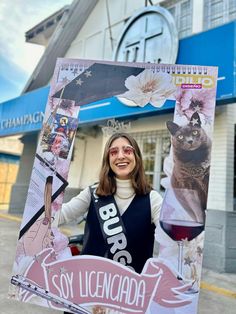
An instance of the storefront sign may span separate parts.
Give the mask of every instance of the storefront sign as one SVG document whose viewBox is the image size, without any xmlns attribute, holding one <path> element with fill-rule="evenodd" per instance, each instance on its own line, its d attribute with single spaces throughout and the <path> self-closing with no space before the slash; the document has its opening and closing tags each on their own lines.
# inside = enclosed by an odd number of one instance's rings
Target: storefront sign
<svg viewBox="0 0 236 314">
<path fill-rule="evenodd" d="M 34 113 L 21 116 L 13 118 L 10 118 L 5 120 L 1 120 L 0 123 L 0 130 L 10 129 L 24 126 L 29 125 L 35 124 L 42 123 L 44 116 L 44 112 L 34 112 Z"/>
<path fill-rule="evenodd" d="M 42 126 L 42 122 L 44 118 L 44 113 L 48 95 L 49 89 L 48 86 L 33 91 L 13 99 L 0 104 L 0 137 L 5 136 L 36 131 L 40 130 Z"/>
</svg>

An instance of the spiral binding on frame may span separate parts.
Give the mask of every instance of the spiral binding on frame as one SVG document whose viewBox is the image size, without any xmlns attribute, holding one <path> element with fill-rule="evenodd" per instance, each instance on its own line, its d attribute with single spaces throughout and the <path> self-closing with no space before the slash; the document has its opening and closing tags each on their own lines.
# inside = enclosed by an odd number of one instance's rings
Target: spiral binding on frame
<svg viewBox="0 0 236 314">
<path fill-rule="evenodd" d="M 69 310 L 74 313 L 83 314 L 89 314 L 90 312 L 78 305 L 58 296 L 44 289 L 37 285 L 32 283 L 22 276 L 17 275 L 12 277 L 11 282 L 13 285 L 18 286 L 36 295 L 55 303 L 56 304 L 63 306 Z"/>
<path fill-rule="evenodd" d="M 66 63 L 63 63 L 59 66 L 59 70 L 57 76 L 57 82 L 61 82 L 65 80 L 66 80 L 67 83 L 79 75 L 87 69 L 87 68 L 92 64 L 87 62 L 81 63 L 70 63 L 64 62 Z"/>
<path fill-rule="evenodd" d="M 78 63 L 65 63 L 61 65 L 60 68 L 61 71 L 68 71 L 72 72 L 76 70 L 79 72 L 81 72 L 88 68 L 89 65 L 85 63 L 84 64 Z"/>
<path fill-rule="evenodd" d="M 162 72 L 170 74 L 180 74 L 199 75 L 206 75 L 208 74 L 208 70 L 206 66 L 201 66 L 175 65 L 167 65 L 163 64 L 157 65 L 159 64 L 155 65 L 151 65 L 150 67 L 148 66 L 145 68 L 151 69 L 155 72 L 158 73 Z"/>
<path fill-rule="evenodd" d="M 179 65 L 158 64 L 151 64 L 145 63 L 147 64 L 137 64 L 136 66 L 141 66 L 142 67 L 148 69 L 150 69 L 157 73 L 160 72 L 164 72 L 170 74 L 176 74 L 203 75 L 207 75 L 208 73 L 208 68 L 205 66 L 199 66 Z M 85 63 L 65 63 L 60 66 L 60 70 L 65 71 L 71 72 L 76 71 L 79 73 L 82 72 L 89 67 L 89 63 L 83 62 Z M 135 65 L 135 64 L 131 64 L 131 66 L 135 66 Z"/>
</svg>

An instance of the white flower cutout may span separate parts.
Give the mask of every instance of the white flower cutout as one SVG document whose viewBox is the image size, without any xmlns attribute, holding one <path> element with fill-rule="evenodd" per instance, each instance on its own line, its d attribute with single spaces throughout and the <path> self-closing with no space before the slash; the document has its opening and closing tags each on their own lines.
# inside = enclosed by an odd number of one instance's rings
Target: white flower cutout
<svg viewBox="0 0 236 314">
<path fill-rule="evenodd" d="M 162 107 L 166 99 L 174 99 L 174 94 L 176 90 L 176 86 L 173 82 L 171 74 L 165 73 L 155 73 L 150 70 L 146 69 L 137 76 L 130 75 L 125 81 L 125 85 L 128 90 L 123 94 L 117 96 L 118 99 L 124 104 L 128 106 L 136 106 L 143 107 L 149 103 L 153 106 L 158 108 Z"/>
</svg>

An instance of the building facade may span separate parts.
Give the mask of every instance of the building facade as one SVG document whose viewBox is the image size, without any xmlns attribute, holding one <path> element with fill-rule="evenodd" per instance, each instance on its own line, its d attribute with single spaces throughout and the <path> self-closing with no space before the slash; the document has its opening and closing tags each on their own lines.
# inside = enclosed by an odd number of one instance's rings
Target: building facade
<svg viewBox="0 0 236 314">
<path fill-rule="evenodd" d="M 178 34 L 178 53 L 176 57 L 176 64 L 212 65 L 219 67 L 219 74 L 215 123 L 212 152 L 212 160 L 207 211 L 204 266 L 219 271 L 236 272 L 236 246 L 235 242 L 236 230 L 236 146 L 235 142 L 236 132 L 236 82 L 235 77 L 236 55 L 236 2 L 232 0 L 170 0 L 166 1 L 120 0 L 94 0 L 80 1 L 74 0 L 71 5 L 57 21 L 58 25 L 49 37 L 43 41 L 41 35 L 39 40 L 46 45 L 45 52 L 24 90 L 25 95 L 38 89 L 36 93 L 40 93 L 40 88 L 49 85 L 57 57 L 102 60 L 107 60 L 140 61 L 163 62 L 165 55 L 161 57 L 157 54 L 155 58 L 155 47 L 151 44 L 149 48 L 151 52 L 145 56 L 145 60 L 140 60 L 140 46 L 134 43 L 131 49 L 126 49 L 124 54 L 117 57 L 116 53 L 123 33 L 131 17 L 151 6 L 167 9 L 174 18 Z M 124 121 L 132 128 L 128 131 L 137 139 L 143 153 L 145 169 L 147 175 L 154 188 L 162 193 L 164 190 L 160 183 L 163 176 L 163 159 L 168 155 L 170 147 L 170 138 L 164 122 L 173 118 L 173 112 L 167 112 L 149 117 L 141 117 Z M 97 180 L 100 162 L 106 137 L 103 130 L 107 125 L 107 120 L 97 123 L 80 125 L 77 132 L 69 175 L 69 186 L 65 196 L 66 200 L 83 188 Z M 37 141 L 39 128 L 29 128 L 27 132 L 21 131 L 24 148 L 21 156 L 19 172 L 11 194 L 10 213 L 23 212 Z M 38 41 L 33 28 L 28 34 L 27 40 Z M 42 34 L 46 31 L 45 21 L 40 25 Z M 120 119 L 109 123 L 122 123 Z M 7 129 L 3 136 L 8 136 Z"/>
</svg>

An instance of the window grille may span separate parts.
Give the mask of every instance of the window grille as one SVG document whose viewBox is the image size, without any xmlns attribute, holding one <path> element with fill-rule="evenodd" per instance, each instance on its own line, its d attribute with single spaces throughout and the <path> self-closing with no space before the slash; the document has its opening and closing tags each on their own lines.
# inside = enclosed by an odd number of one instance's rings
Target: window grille
<svg viewBox="0 0 236 314">
<path fill-rule="evenodd" d="M 234 0 L 205 0 L 204 5 L 204 28 L 207 29 L 213 28 L 223 24 L 231 21 L 232 20 L 236 19 L 236 1 Z"/>
<path fill-rule="evenodd" d="M 170 148 L 170 137 L 167 131 L 152 131 L 148 132 L 133 133 L 132 135 L 136 140 L 139 146 L 142 153 L 145 172 L 148 179 L 153 188 L 160 192 L 164 191 L 164 189 L 160 183 L 162 178 L 166 176 L 163 170 L 163 166 L 164 158 L 169 154 Z"/>
<path fill-rule="evenodd" d="M 169 11 L 172 15 L 173 16 L 178 30 L 179 38 L 183 38 L 191 34 L 192 32 L 192 0 L 184 0 L 180 1 L 172 0 L 171 1 L 167 1 L 163 3 L 163 7 L 164 7 L 169 10 Z"/>
</svg>

